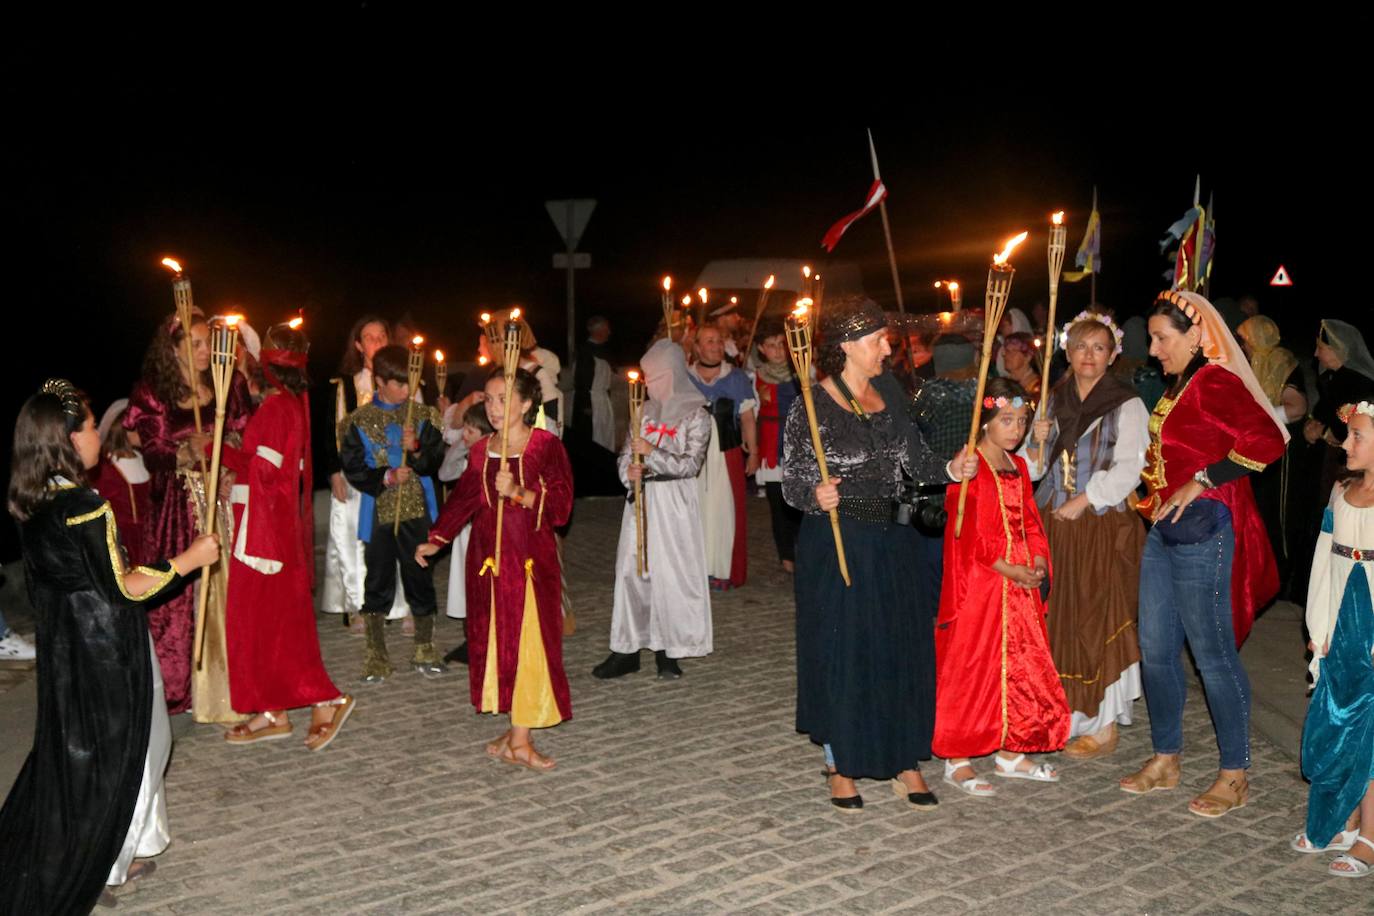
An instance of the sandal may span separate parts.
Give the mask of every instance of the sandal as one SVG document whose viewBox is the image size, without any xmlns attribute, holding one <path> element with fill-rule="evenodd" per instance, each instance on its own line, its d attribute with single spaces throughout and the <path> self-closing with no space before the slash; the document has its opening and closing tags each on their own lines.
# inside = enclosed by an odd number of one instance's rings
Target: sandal
<svg viewBox="0 0 1374 916">
<path fill-rule="evenodd" d="M 491 757 L 496 758 L 501 758 L 505 752 L 509 748 L 510 734 L 508 730 L 495 740 L 486 744 L 486 754 Z"/>
<path fill-rule="evenodd" d="M 225 741 L 232 744 L 249 744 L 264 741 L 279 740 L 289 737 L 294 729 L 288 720 L 278 720 L 270 711 L 257 714 L 269 724 L 256 729 L 251 727 L 256 718 L 234 726 L 225 732 Z"/>
<path fill-rule="evenodd" d="M 502 752 L 498 755 L 498 759 L 506 763 L 526 768 L 536 772 L 543 773 L 551 771 L 556 765 L 555 761 L 538 753 L 531 744 L 515 745 L 508 742 Z M 522 749 L 528 752 L 523 759 L 517 754 Z"/>
<path fill-rule="evenodd" d="M 856 791 L 855 795 L 838 797 L 832 794 L 829 799 L 831 806 L 844 813 L 856 813 L 862 810 L 864 806 L 863 797 Z M 828 787 L 832 778 L 840 775 L 838 771 L 827 768 L 822 773 Z"/>
<path fill-rule="evenodd" d="M 1290 842 L 1290 848 L 1300 853 L 1309 854 L 1314 854 L 1326 852 L 1344 852 L 1350 850 L 1354 845 L 1359 836 L 1359 828 L 1338 832 L 1325 847 L 1316 847 L 1312 845 L 1305 832 L 1298 833 Z"/>
<path fill-rule="evenodd" d="M 995 797 L 996 789 L 989 783 L 979 780 L 975 775 L 961 781 L 956 779 L 954 774 L 960 769 L 966 767 L 972 770 L 971 763 L 967 760 L 955 761 L 945 760 L 944 765 L 944 772 L 943 781 L 953 786 L 966 794 L 975 797 Z"/>
<path fill-rule="evenodd" d="M 1052 765 L 1041 762 L 1031 764 L 1029 769 L 1023 770 L 1018 768 L 1022 761 L 1027 761 L 1026 754 L 1022 753 L 1012 758 L 1005 758 L 999 755 L 994 757 L 995 765 L 994 775 L 1002 778 L 1013 779 L 1021 779 L 1051 783 L 1057 783 L 1060 779 L 1058 772 Z"/>
<path fill-rule="evenodd" d="M 1369 874 L 1374 865 L 1349 854 L 1341 854 L 1334 859 L 1328 868 L 1328 872 L 1335 876 L 1347 878 L 1362 878 Z M 1357 836 L 1356 842 L 1374 848 L 1374 842 L 1363 836 Z M 1338 865 L 1349 866 L 1345 868 L 1337 868 Z"/>
<path fill-rule="evenodd" d="M 1063 752 L 1068 758 L 1080 760 L 1093 759 L 1110 755 L 1116 751 L 1119 740 L 1119 732 L 1114 732 L 1111 738 L 1105 742 L 1100 742 L 1091 735 L 1083 735 L 1073 740 L 1065 747 Z"/>
<path fill-rule="evenodd" d="M 1243 777 L 1226 779 L 1225 784 L 1235 792 L 1234 799 L 1208 792 L 1194 798 L 1189 804 L 1188 810 L 1197 816 L 1211 819 L 1218 818 L 1233 810 L 1245 807 L 1248 800 L 1248 780 Z"/>
<path fill-rule="evenodd" d="M 316 707 L 333 707 L 333 714 L 328 722 L 312 726 L 304 744 L 312 751 L 320 751 L 329 745 L 337 735 L 350 715 L 355 705 L 355 699 L 346 693 L 333 700 L 316 705 Z"/>
<path fill-rule="evenodd" d="M 1149 759 L 1138 772 L 1121 779 L 1119 783 L 1121 790 L 1130 794 L 1145 794 L 1155 790 L 1169 790 L 1177 787 L 1181 777 L 1181 772 L 1177 757 L 1172 758 L 1172 763 L 1157 755 Z"/>
</svg>

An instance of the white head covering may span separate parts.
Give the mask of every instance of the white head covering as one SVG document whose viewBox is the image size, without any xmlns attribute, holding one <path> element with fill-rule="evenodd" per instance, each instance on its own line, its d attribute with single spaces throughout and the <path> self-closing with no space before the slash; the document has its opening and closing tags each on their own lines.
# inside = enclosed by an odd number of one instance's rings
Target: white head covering
<svg viewBox="0 0 1374 916">
<path fill-rule="evenodd" d="M 1203 296 L 1194 292 L 1174 291 L 1160 294 L 1159 298 L 1172 301 L 1179 307 L 1176 299 L 1180 298 L 1193 308 L 1181 307 L 1182 311 L 1200 328 L 1202 336 L 1202 350 L 1209 363 L 1220 366 L 1240 378 L 1255 400 L 1277 427 L 1286 444 L 1290 437 L 1285 425 L 1275 416 L 1270 399 L 1265 393 L 1225 320 L 1214 306 Z"/>
<path fill-rule="evenodd" d="M 241 319 L 237 325 L 240 339 L 248 353 L 252 356 L 254 360 L 260 361 L 261 345 L 260 337 L 253 327 Z"/>
<path fill-rule="evenodd" d="M 701 409 L 707 402 L 693 382 L 688 372 L 681 345 L 667 339 L 662 339 L 652 345 L 641 360 L 648 396 L 651 402 L 657 405 L 658 420 L 672 425 L 695 410 Z"/>
<path fill-rule="evenodd" d="M 1321 325 L 1330 346 L 1340 357 L 1343 365 L 1374 381 L 1374 360 L 1360 331 L 1355 326 L 1336 319 L 1323 319 Z"/>
<path fill-rule="evenodd" d="M 115 401 L 109 406 L 102 416 L 97 428 L 99 439 L 103 442 L 108 432 L 117 418 L 127 409 L 129 401 L 126 397 Z"/>
</svg>

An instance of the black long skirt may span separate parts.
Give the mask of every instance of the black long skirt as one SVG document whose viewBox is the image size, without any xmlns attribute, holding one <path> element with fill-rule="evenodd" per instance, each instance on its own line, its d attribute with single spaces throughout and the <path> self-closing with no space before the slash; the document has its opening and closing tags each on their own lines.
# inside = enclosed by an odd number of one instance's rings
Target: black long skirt
<svg viewBox="0 0 1374 916">
<path fill-rule="evenodd" d="M 842 536 L 852 586 L 846 587 L 840 574 L 828 516 L 808 514 L 802 523 L 798 540 L 795 579 L 798 694 L 796 728 L 819 744 L 831 744 L 838 773 L 855 778 L 889 778 L 929 757 L 934 720 L 935 672 L 932 618 L 919 610 L 917 595 L 924 584 L 920 581 L 916 532 L 905 526 L 864 522 L 841 517 Z"/>
</svg>

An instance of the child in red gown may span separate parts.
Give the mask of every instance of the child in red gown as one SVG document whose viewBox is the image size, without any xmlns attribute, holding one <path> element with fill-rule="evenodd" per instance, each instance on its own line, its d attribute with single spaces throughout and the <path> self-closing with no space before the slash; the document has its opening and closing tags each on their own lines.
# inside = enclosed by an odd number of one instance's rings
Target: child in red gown
<svg viewBox="0 0 1374 916">
<path fill-rule="evenodd" d="M 969 759 L 997 752 L 995 774 L 1001 777 L 1056 783 L 1060 777 L 1053 766 L 1028 760 L 1025 753 L 1060 750 L 1067 742 L 1072 716 L 1049 647 L 1041 585 L 1050 579 L 1050 554 L 1024 460 L 1012 454 L 1024 436 L 1032 405 L 1021 386 L 1008 379 L 993 379 L 986 386 L 978 473 L 969 483 L 961 537 L 956 537 L 953 521 L 946 527 L 943 584 L 936 633 L 937 690 L 933 753 L 946 759 L 944 780 L 972 796 L 992 796 L 996 790 L 976 777 Z M 958 483 L 947 488 L 947 506 L 958 505 Z"/>
<path fill-rule="evenodd" d="M 516 371 L 505 457 L 501 455 L 501 429 L 505 419 L 506 384 L 499 368 L 485 385 L 487 417 L 496 432 L 473 445 L 466 469 L 442 509 L 426 543 L 416 548 L 416 561 L 423 566 L 446 544 L 453 542 L 469 519 L 472 526 L 465 564 L 471 701 L 479 712 L 510 715 L 511 728 L 487 746 L 488 754 L 505 762 L 543 772 L 554 768 L 554 760 L 535 751 L 530 729 L 551 727 L 571 717 L 570 694 L 562 658 L 561 572 L 554 529 L 566 523 L 571 513 L 573 492 L 569 459 L 557 436 L 533 427 L 542 395 L 537 378 L 525 369 Z M 502 525 L 500 565 L 495 562 L 497 503 L 506 500 Z"/>
<path fill-rule="evenodd" d="M 230 697 L 234 711 L 257 715 L 225 733 L 228 743 L 243 744 L 290 737 L 292 730 L 286 710 L 313 705 L 312 724 L 304 744 L 311 750 L 321 750 L 331 742 L 353 709 L 354 699 L 336 688 L 322 662 L 311 591 L 310 570 L 314 559 L 301 529 L 313 523 L 306 364 L 307 341 L 301 331 L 280 324 L 267 331 L 267 347 L 260 352 L 266 396 L 245 429 L 242 449 L 224 446 L 222 462 L 236 476 L 230 499 L 234 509 L 233 538 L 225 623 Z"/>
</svg>

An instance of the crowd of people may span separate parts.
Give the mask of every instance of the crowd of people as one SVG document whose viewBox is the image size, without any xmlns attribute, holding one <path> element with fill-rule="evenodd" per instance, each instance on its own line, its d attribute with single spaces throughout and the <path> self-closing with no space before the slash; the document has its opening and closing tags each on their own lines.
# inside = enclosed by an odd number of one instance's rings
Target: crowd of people
<svg viewBox="0 0 1374 916">
<path fill-rule="evenodd" d="M 664 324 L 639 362 L 649 398 L 618 444 L 606 319 L 593 318 L 565 394 L 558 361 L 522 323 L 517 366 L 480 341 L 488 368 L 451 379 L 444 392 L 412 391 L 405 329 L 373 314 L 358 317 L 330 388 L 332 428 L 319 431 L 330 502 L 323 580 L 316 583 L 307 336 L 297 321 L 244 336 L 244 353 L 226 394 L 220 492 L 207 492 L 216 393 L 210 375 L 211 318 L 167 319 L 155 329 L 138 383 L 97 422 L 91 403 L 71 382 L 54 378 L 25 403 L 17 420 L 8 505 L 20 528 L 38 627 L 35 647 L 0 623 L 4 657 L 39 656 L 39 706 L 34 748 L 0 815 L 0 911 L 72 912 L 117 902 L 111 889 L 148 875 L 170 840 L 162 782 L 170 751 L 170 714 L 221 725 L 234 746 L 292 738 L 291 710 L 310 710 L 303 746 L 318 753 L 335 741 L 356 706 L 323 665 L 315 609 L 341 615 L 365 645 L 359 684 L 377 686 L 394 676 L 388 623 L 410 641 L 409 669 L 431 679 L 465 664 L 472 708 L 509 721 L 485 749 L 493 759 L 543 773 L 557 768 L 533 736 L 573 717 L 561 640 L 575 625 L 560 558 L 578 482 L 601 475 L 626 496 L 616 556 L 608 656 L 590 672 L 601 681 L 632 675 L 649 649 L 660 680 L 683 678 L 682 661 L 713 653 L 712 594 L 748 587 L 747 499 L 766 497 L 779 568 L 793 577 L 796 601 L 797 729 L 817 744 L 832 806 L 861 812 L 860 779 L 883 779 L 914 808 L 939 804 L 920 764 L 937 756 L 950 789 L 984 799 L 999 791 L 973 764 L 992 754 L 992 776 L 1046 783 L 1062 779 L 1050 753 L 1083 760 L 1111 755 L 1144 696 L 1154 754 L 1119 786 L 1136 795 L 1180 784 L 1186 643 L 1198 664 L 1219 750 L 1216 781 L 1187 810 L 1211 819 L 1248 804 L 1250 686 L 1238 652 L 1258 613 L 1279 594 L 1306 604 L 1316 687 L 1302 751 L 1312 790 L 1307 826 L 1291 843 L 1298 852 L 1340 851 L 1332 873 L 1360 877 L 1374 865 L 1374 632 L 1367 564 L 1374 561 L 1374 362 L 1358 328 L 1323 320 L 1311 371 L 1258 310 L 1169 291 L 1125 322 L 1098 306 L 1048 330 L 1011 310 L 980 403 L 977 353 L 964 333 L 926 333 L 854 295 L 827 302 L 815 331 L 815 378 L 797 378 L 781 321 Z M 449 556 L 445 614 L 462 620 L 464 642 L 445 654 L 437 643 L 434 563 Z M 812 389 L 816 440 L 800 395 Z M 1046 343 L 1057 344 L 1043 391 Z"/>
</svg>

